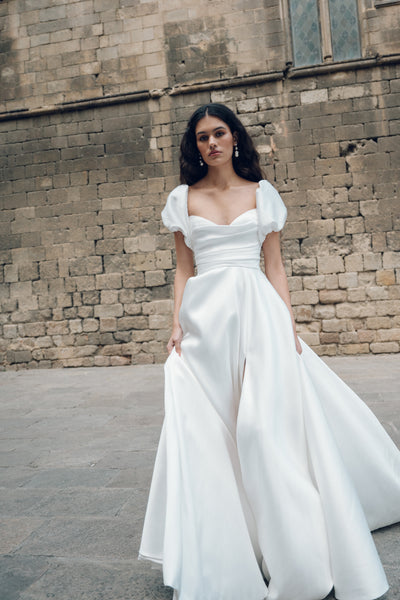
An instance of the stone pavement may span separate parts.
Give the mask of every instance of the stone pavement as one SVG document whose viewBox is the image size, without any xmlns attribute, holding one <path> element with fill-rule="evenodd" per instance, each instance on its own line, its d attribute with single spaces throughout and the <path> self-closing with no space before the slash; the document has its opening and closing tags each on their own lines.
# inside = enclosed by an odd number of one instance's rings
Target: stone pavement
<svg viewBox="0 0 400 600">
<path fill-rule="evenodd" d="M 0 600 L 166 600 L 172 598 L 171 590 L 163 586 L 161 572 L 148 563 L 136 560 L 151 474 L 163 415 L 163 365 L 145 365 L 128 367 L 0 372 Z M 400 447 L 400 355 L 371 356 L 326 358 L 326 362 L 365 399 Z M 400 525 L 373 533 L 391 586 L 386 600 L 400 600 Z"/>
</svg>

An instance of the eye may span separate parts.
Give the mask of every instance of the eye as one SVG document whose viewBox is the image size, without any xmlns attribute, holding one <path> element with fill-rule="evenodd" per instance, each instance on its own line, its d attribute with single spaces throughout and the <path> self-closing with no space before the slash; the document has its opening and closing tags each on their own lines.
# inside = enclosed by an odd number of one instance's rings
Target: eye
<svg viewBox="0 0 400 600">
<path fill-rule="evenodd" d="M 225 132 L 222 130 L 217 132 L 216 131 L 216 136 L 219 137 L 223 136 Z"/>
<path fill-rule="evenodd" d="M 200 142 L 201 141 L 202 142 L 207 140 L 207 136 L 203 135 L 198 138 Z"/>
</svg>

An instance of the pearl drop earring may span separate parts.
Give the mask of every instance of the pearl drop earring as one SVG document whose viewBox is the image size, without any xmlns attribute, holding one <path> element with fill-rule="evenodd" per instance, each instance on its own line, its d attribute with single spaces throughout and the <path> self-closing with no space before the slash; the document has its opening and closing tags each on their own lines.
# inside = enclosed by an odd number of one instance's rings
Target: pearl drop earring
<svg viewBox="0 0 400 600">
<path fill-rule="evenodd" d="M 199 163 L 202 168 L 204 165 L 204 163 L 202 159 L 201 155 L 199 155 Z"/>
<path fill-rule="evenodd" d="M 237 159 L 239 157 L 239 153 L 238 146 L 239 145 L 235 144 L 235 151 L 234 155 Z"/>
</svg>

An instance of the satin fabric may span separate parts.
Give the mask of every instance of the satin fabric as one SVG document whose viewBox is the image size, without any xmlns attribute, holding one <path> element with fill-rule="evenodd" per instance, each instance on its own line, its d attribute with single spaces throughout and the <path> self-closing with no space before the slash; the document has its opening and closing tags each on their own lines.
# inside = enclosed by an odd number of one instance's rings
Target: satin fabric
<svg viewBox="0 0 400 600">
<path fill-rule="evenodd" d="M 266 182 L 259 182 L 256 208 L 242 214 L 227 226 L 187 214 L 187 186 L 179 186 L 170 196 L 163 212 L 163 222 L 172 231 L 181 230 L 194 253 L 198 273 L 187 281 L 178 318 L 183 330 L 182 355 L 173 350 L 165 363 L 165 418 L 158 447 L 139 555 L 163 565 L 164 583 L 175 589 L 175 600 L 323 600 L 333 587 L 338 600 L 373 600 L 383 594 L 389 586 L 369 530 L 400 521 L 400 452 L 368 407 L 302 340 L 303 354 L 296 353 L 290 315 L 286 305 L 260 269 L 260 246 L 268 232 L 282 228 L 287 214 L 279 194 Z"/>
</svg>

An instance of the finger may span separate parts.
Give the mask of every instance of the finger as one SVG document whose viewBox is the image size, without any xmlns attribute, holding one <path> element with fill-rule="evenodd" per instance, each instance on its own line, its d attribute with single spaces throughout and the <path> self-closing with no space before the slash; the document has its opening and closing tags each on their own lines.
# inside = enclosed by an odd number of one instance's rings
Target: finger
<svg viewBox="0 0 400 600">
<path fill-rule="evenodd" d="M 175 343 L 175 348 L 179 356 L 181 356 L 181 344 L 180 340 L 176 340 Z"/>
</svg>

